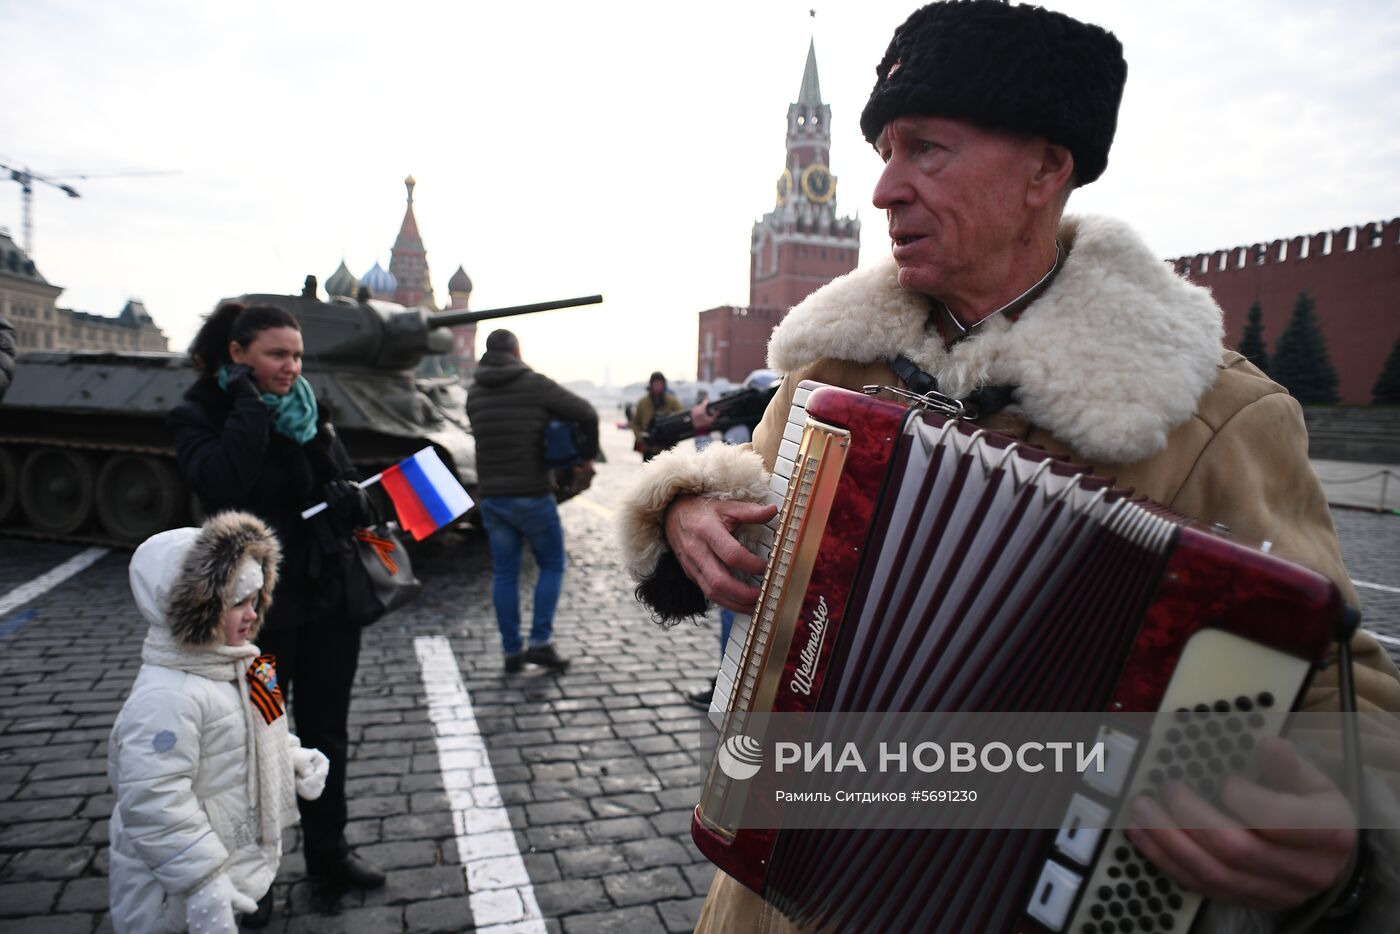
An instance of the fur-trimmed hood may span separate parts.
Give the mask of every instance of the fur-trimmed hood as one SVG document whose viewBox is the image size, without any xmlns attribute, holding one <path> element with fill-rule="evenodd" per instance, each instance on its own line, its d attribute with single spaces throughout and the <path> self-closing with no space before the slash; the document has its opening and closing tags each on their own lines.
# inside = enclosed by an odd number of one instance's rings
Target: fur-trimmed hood
<svg viewBox="0 0 1400 934">
<path fill-rule="evenodd" d="M 222 618 L 231 601 L 240 565 L 249 557 L 261 564 L 263 581 L 250 640 L 255 637 L 262 624 L 277 581 L 277 568 L 281 555 L 279 543 L 267 525 L 254 516 L 239 512 L 224 512 L 208 520 L 201 528 L 182 528 L 164 531 L 146 540 L 134 553 L 129 570 L 130 584 L 138 607 L 151 627 L 166 628 L 175 643 L 194 648 L 222 644 Z"/>
<path fill-rule="evenodd" d="M 1223 315 L 1207 290 L 1179 278 L 1125 223 L 1102 216 L 1065 217 L 1058 236 L 1068 255 L 1051 285 L 1014 323 L 999 316 L 981 323 L 974 334 L 946 351 L 937 330 L 929 327 L 931 298 L 899 288 L 894 257 L 843 276 L 799 303 L 772 334 L 768 366 L 788 374 L 827 357 L 870 364 L 903 354 L 938 379 L 942 391 L 961 398 L 981 386 L 1015 386 L 1015 403 L 1024 415 L 1093 463 L 1129 465 L 1163 450 L 1170 430 L 1190 418 L 1199 400 L 1215 380 L 1223 349 Z"/>
</svg>

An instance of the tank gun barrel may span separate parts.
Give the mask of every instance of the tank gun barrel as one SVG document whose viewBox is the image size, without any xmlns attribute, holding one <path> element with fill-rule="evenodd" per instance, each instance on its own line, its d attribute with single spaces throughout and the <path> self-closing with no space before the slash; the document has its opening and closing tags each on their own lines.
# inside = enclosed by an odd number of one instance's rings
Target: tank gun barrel
<svg viewBox="0 0 1400 934">
<path fill-rule="evenodd" d="M 548 301 L 536 303 L 473 311 L 443 312 L 435 313 L 428 316 L 429 324 L 435 327 L 468 324 L 486 320 L 531 313 L 600 303 L 604 298 L 600 295 L 586 296 Z"/>
</svg>

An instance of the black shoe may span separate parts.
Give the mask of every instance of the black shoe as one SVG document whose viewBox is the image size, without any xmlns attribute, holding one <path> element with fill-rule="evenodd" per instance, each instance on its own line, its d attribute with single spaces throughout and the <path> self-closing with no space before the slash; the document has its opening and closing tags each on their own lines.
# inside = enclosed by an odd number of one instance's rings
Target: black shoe
<svg viewBox="0 0 1400 934">
<path fill-rule="evenodd" d="M 240 921 L 240 925 L 244 928 L 253 929 L 260 929 L 267 926 L 270 922 L 274 907 L 274 896 L 271 890 L 258 900 L 256 911 L 243 916 Z"/>
<path fill-rule="evenodd" d="M 525 658 L 524 653 L 516 653 L 514 654 L 506 654 L 504 662 L 504 671 L 509 674 L 521 672 Z"/>
<path fill-rule="evenodd" d="M 712 680 L 710 687 L 706 690 L 697 692 L 687 695 L 687 702 L 692 706 L 702 711 L 708 712 L 711 706 L 715 689 L 717 684 L 717 680 Z"/>
<path fill-rule="evenodd" d="M 347 853 L 341 861 L 325 871 L 313 876 L 313 884 L 321 893 L 328 895 L 350 889 L 371 889 L 383 886 L 387 880 L 383 872 L 355 855 Z"/>
<path fill-rule="evenodd" d="M 528 648 L 524 655 L 524 661 L 536 665 L 544 667 L 556 672 L 563 672 L 569 667 L 569 660 L 559 656 L 552 643 L 542 646 Z"/>
<path fill-rule="evenodd" d="M 347 854 L 341 869 L 349 885 L 358 889 L 369 889 L 381 887 L 386 883 L 386 874 L 376 867 L 353 854 Z"/>
</svg>

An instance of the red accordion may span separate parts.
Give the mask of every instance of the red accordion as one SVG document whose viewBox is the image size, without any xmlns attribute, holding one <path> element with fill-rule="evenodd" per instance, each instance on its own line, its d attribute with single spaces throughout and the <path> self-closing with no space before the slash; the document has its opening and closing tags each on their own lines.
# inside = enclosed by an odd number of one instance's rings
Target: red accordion
<svg viewBox="0 0 1400 934">
<path fill-rule="evenodd" d="M 775 473 L 773 501 L 781 507 L 764 537 L 769 561 L 754 617 L 735 626 L 716 694 L 726 736 L 738 734 L 755 713 L 862 711 L 1103 712 L 1102 740 L 1121 767 L 1086 783 L 1064 802 L 1064 830 L 958 831 L 757 829 L 741 826 L 747 788 L 712 765 L 693 823 L 693 838 L 707 858 L 800 923 L 854 931 L 1061 932 L 1187 931 L 1202 901 L 1165 879 L 1110 823 L 1122 804 L 1163 777 L 1150 767 L 1168 740 L 1114 723 L 1114 713 L 1213 711 L 1246 717 L 1250 710 L 1295 706 L 1338 631 L 1343 612 L 1339 592 L 1323 577 L 1177 514 L 1035 448 L 948 417 L 805 381 L 797 390 Z"/>
</svg>

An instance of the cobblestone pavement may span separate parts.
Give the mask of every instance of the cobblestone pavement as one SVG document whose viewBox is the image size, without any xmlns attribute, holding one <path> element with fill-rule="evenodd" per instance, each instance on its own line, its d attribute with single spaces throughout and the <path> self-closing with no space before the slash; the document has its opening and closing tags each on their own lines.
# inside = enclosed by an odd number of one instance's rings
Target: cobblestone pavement
<svg viewBox="0 0 1400 934">
<path fill-rule="evenodd" d="M 632 599 L 610 537 L 610 511 L 637 464 L 624 434 L 603 426 L 612 459 L 585 498 L 563 506 L 570 565 L 556 626 L 557 644 L 575 663 L 561 679 L 534 672 L 504 677 L 489 595 L 489 559 L 482 536 L 448 534 L 415 552 L 419 573 L 429 583 L 418 602 L 367 630 L 353 707 L 349 838 L 360 853 L 390 873 L 384 890 L 346 898 L 338 915 L 313 912 L 297 846 L 291 845 L 278 881 L 274 932 L 464 931 L 475 926 L 449 800 L 444 785 L 414 640 L 423 636 L 445 636 L 465 682 L 534 896 L 552 932 L 690 931 L 713 872 L 688 839 L 690 816 L 709 758 L 709 736 L 702 715 L 684 704 L 684 694 L 703 686 L 718 654 L 715 624 L 660 631 Z M 143 627 L 128 595 L 125 554 L 113 553 L 49 593 L 0 617 L 0 933 L 73 934 L 107 931 L 107 818 L 113 803 L 104 769 L 110 725 L 137 671 Z M 1360 580 L 1400 588 L 1400 518 L 1338 509 L 1335 515 L 1353 575 Z M 0 540 L 0 596 L 81 552 L 79 547 Z M 1362 589 L 1368 625 L 1400 641 L 1400 593 Z M 470 876 L 476 888 L 512 883 Z"/>
<path fill-rule="evenodd" d="M 418 602 L 367 630 L 352 708 L 349 839 L 359 853 L 390 873 L 384 890 L 347 897 L 338 916 L 313 913 L 299 851 L 291 846 L 277 884 L 278 908 L 271 932 L 464 931 L 474 924 L 414 644 L 415 637 L 446 635 L 465 681 L 535 897 L 551 932 L 689 931 L 713 873 L 689 839 L 690 816 L 710 755 L 704 717 L 685 703 L 685 693 L 704 687 L 718 658 L 717 624 L 661 631 L 631 597 L 612 542 L 609 509 L 637 464 L 627 437 L 604 424 L 611 457 L 587 499 L 562 506 L 570 564 L 556 622 L 556 643 L 574 664 L 561 679 L 536 671 L 505 677 L 490 598 L 489 559 L 484 536 L 451 533 L 415 552 L 416 569 L 429 584 Z M 107 819 L 112 806 L 105 761 L 109 729 L 136 673 L 144 628 L 129 597 L 125 554 L 112 553 L 72 580 L 0 619 L 0 723 L 0 931 L 32 934 L 107 931 Z M 51 569 L 83 548 L 0 540 L 0 595 Z"/>
</svg>

